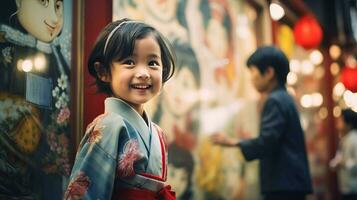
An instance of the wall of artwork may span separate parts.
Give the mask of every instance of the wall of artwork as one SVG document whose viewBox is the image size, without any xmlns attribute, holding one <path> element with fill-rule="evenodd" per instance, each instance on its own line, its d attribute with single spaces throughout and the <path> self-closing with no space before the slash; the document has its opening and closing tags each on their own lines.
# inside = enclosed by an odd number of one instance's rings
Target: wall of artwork
<svg viewBox="0 0 357 200">
<path fill-rule="evenodd" d="M 55 0 L 44 1 L 12 0 L 7 0 L 0 3 L 0 114 L 0 199 L 61 199 L 71 168 L 70 159 L 72 146 L 70 140 L 71 91 L 70 91 L 72 35 L 72 0 L 63 1 Z"/>
<path fill-rule="evenodd" d="M 113 2 L 113 20 L 125 17 L 144 21 L 154 26 L 166 36 L 172 43 L 177 57 L 177 67 L 175 75 L 166 83 L 160 96 L 149 103 L 146 107 L 154 121 L 162 127 L 168 137 L 169 145 L 169 168 L 168 181 L 173 187 L 180 199 L 259 199 L 259 190 L 257 162 L 245 162 L 238 148 L 229 149 L 213 145 L 209 139 L 210 134 L 222 132 L 233 137 L 246 138 L 254 137 L 257 133 L 259 107 L 261 98 L 257 94 L 251 84 L 249 78 L 248 70 L 245 65 L 246 58 L 262 42 L 257 39 L 258 27 L 262 24 L 264 7 L 257 9 L 257 5 L 244 1 L 218 0 L 168 0 L 164 1 L 148 0 L 121 0 Z"/>
</svg>

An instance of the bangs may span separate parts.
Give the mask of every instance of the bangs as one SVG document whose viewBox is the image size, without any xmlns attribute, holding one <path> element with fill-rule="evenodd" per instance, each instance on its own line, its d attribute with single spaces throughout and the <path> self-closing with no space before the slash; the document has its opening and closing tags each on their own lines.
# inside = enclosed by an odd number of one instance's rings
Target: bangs
<svg viewBox="0 0 357 200">
<path fill-rule="evenodd" d="M 119 28 L 122 30 L 117 30 L 110 40 L 108 44 L 107 51 L 107 62 L 115 61 L 119 61 L 124 59 L 130 56 L 132 56 L 135 46 L 135 42 L 140 39 L 144 38 L 148 35 L 153 33 L 154 29 L 142 23 L 131 23 Z"/>
</svg>

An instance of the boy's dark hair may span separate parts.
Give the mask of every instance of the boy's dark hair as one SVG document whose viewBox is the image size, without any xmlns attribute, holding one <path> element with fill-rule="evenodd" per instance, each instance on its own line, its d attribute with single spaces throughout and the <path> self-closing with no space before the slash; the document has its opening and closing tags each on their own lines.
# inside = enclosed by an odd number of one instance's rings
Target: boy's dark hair
<svg viewBox="0 0 357 200">
<path fill-rule="evenodd" d="M 273 68 L 275 72 L 276 78 L 280 85 L 285 85 L 286 81 L 287 74 L 288 74 L 290 70 L 289 67 L 289 61 L 285 54 L 279 49 L 277 47 L 271 46 L 264 46 L 259 48 L 248 58 L 247 63 L 246 62 L 247 67 L 252 67 L 253 65 L 257 67 L 261 74 L 264 74 L 266 70 L 269 66 Z"/>
<path fill-rule="evenodd" d="M 357 112 L 353 111 L 353 110 L 349 108 L 347 109 L 343 109 L 342 112 L 342 116 L 345 123 L 351 125 L 352 129 L 357 129 Z"/>
<path fill-rule="evenodd" d="M 171 45 L 165 37 L 153 27 L 145 23 L 124 18 L 110 23 L 101 31 L 90 54 L 88 62 L 88 68 L 89 72 L 96 80 L 96 84 L 99 92 L 111 94 L 112 92 L 109 84 L 100 80 L 94 65 L 99 63 L 101 68 L 105 70 L 106 73 L 111 73 L 110 69 L 113 61 L 119 61 L 132 55 L 134 50 L 136 40 L 145 38 L 146 36 L 151 35 L 156 39 L 160 47 L 163 67 L 162 81 L 165 82 L 171 78 L 175 70 L 175 55 Z M 112 34 L 105 49 L 104 48 L 108 38 L 109 34 Z M 119 25 L 124 22 L 126 24 Z"/>
</svg>

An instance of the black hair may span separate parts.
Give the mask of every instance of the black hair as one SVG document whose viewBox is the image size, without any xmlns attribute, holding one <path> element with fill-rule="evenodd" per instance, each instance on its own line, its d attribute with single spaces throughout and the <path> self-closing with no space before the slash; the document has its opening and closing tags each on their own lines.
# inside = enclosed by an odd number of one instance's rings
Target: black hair
<svg viewBox="0 0 357 200">
<path fill-rule="evenodd" d="M 15 14 L 17 10 L 17 6 L 16 5 L 15 0 L 4 0 L 6 1 L 2 1 L 0 9 L 0 23 L 5 24 L 9 24 L 9 20 L 10 16 L 14 15 Z"/>
<path fill-rule="evenodd" d="M 28 33 L 27 32 L 20 23 L 17 17 L 17 14 L 18 8 L 17 8 L 15 0 L 3 0 L 2 2 L 1 0 L 0 15 L 0 24 L 2 24 L 10 26 L 17 29 L 24 33 Z"/>
<path fill-rule="evenodd" d="M 184 192 L 182 195 L 181 199 L 190 199 L 192 195 L 192 178 L 194 167 L 194 161 L 192 153 L 188 150 L 174 143 L 172 143 L 168 148 L 168 163 L 171 164 L 176 168 L 183 168 L 187 173 L 188 182 Z"/>
<path fill-rule="evenodd" d="M 162 81 L 164 83 L 172 77 L 175 69 L 175 55 L 171 45 L 165 37 L 153 27 L 143 22 L 137 22 L 127 18 L 126 18 L 109 23 L 102 31 L 101 31 L 90 54 L 88 62 L 88 68 L 89 72 L 96 80 L 96 84 L 99 92 L 110 94 L 112 93 L 109 83 L 101 81 L 95 68 L 95 63 L 100 63 L 100 67 L 104 69 L 108 73 L 110 73 L 110 69 L 113 61 L 120 61 L 132 55 L 134 50 L 136 40 L 145 38 L 146 36 L 151 35 L 155 38 L 159 45 L 161 52 L 161 56 L 163 67 Z M 122 22 L 133 21 L 133 22 L 124 24 L 116 30 L 113 29 L 117 28 Z M 109 34 L 114 31 L 108 42 L 107 42 Z M 104 52 L 106 41 L 108 44 Z"/>
<path fill-rule="evenodd" d="M 246 63 L 247 67 L 249 67 L 256 66 L 262 75 L 263 74 L 264 74 L 268 67 L 272 67 L 274 69 L 276 77 L 277 80 L 280 85 L 285 85 L 286 81 L 287 74 L 288 74 L 290 70 L 289 67 L 289 61 L 285 54 L 279 49 L 277 47 L 271 46 L 264 46 L 259 48 L 248 58 L 248 59 Z"/>
<path fill-rule="evenodd" d="M 349 108 L 345 109 L 343 109 L 341 114 L 342 114 L 343 119 L 345 123 L 351 125 L 352 129 L 357 129 L 357 112 L 356 112 Z"/>
<path fill-rule="evenodd" d="M 176 63 L 177 71 L 179 71 L 185 67 L 187 67 L 188 68 L 190 72 L 192 72 L 195 78 L 195 81 L 198 87 L 200 87 L 201 79 L 200 69 L 198 61 L 196 57 L 196 55 L 189 43 L 178 41 L 180 40 L 176 40 L 172 43 L 175 51 L 176 57 L 177 58 Z"/>
</svg>

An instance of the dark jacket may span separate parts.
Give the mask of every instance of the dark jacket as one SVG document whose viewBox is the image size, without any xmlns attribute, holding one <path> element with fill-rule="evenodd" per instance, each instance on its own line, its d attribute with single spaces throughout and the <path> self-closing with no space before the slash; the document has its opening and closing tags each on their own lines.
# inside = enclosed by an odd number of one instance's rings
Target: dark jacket
<svg viewBox="0 0 357 200">
<path fill-rule="evenodd" d="M 277 192 L 294 192 L 311 193 L 312 189 L 311 180 L 308 163 L 303 131 L 301 126 L 298 112 L 293 99 L 287 92 L 285 87 L 279 87 L 269 94 L 263 108 L 260 125 L 260 132 L 258 138 L 241 141 L 239 144 L 246 160 L 260 159 L 260 164 L 259 168 L 260 172 L 260 181 L 262 193 Z"/>
</svg>

